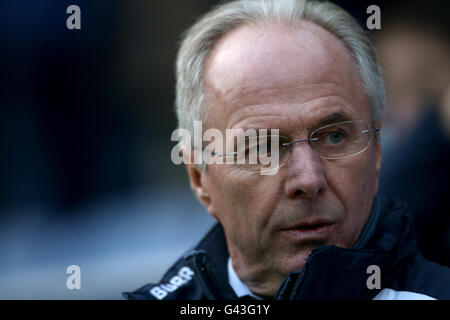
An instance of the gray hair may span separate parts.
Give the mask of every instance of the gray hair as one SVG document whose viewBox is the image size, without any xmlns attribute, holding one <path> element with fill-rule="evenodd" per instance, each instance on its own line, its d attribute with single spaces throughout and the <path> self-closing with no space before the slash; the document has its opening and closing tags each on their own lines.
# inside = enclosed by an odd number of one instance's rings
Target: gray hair
<svg viewBox="0 0 450 320">
<path fill-rule="evenodd" d="M 384 86 L 380 68 L 377 63 L 375 53 L 370 40 L 365 32 L 351 16 L 346 11 L 334 4 L 327 2 L 300 0 L 238 0 L 219 5 L 196 22 L 185 34 L 178 53 L 176 64 L 176 111 L 178 122 L 178 127 L 188 129 L 193 136 L 193 122 L 206 119 L 205 97 L 203 87 L 203 68 L 209 53 L 217 42 L 228 32 L 242 25 L 260 22 L 271 22 L 296 27 L 300 20 L 306 20 L 320 26 L 341 40 L 350 52 L 361 77 L 367 95 L 371 105 L 372 122 L 381 119 L 384 112 Z"/>
</svg>

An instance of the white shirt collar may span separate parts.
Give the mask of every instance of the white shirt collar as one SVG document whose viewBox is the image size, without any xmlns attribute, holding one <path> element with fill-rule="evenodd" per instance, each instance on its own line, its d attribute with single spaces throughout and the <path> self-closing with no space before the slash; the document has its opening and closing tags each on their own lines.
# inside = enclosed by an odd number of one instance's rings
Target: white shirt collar
<svg viewBox="0 0 450 320">
<path fill-rule="evenodd" d="M 234 290 L 238 297 L 240 297 L 248 295 L 256 299 L 260 300 L 263 299 L 253 294 L 247 286 L 240 280 L 235 271 L 232 265 L 232 261 L 230 256 L 228 262 L 228 275 L 229 283 L 233 290 Z"/>
</svg>

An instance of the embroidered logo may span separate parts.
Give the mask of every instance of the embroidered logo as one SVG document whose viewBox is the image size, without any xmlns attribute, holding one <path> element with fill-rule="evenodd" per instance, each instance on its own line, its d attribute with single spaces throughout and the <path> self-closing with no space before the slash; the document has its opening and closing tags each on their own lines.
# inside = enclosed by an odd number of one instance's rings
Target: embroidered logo
<svg viewBox="0 0 450 320">
<path fill-rule="evenodd" d="M 149 290 L 150 294 L 151 294 L 155 297 L 160 300 L 167 296 L 167 294 L 174 291 L 184 284 L 191 280 L 194 274 L 194 273 L 189 267 L 185 266 L 180 269 L 177 274 L 170 279 L 168 283 L 158 285 Z"/>
</svg>

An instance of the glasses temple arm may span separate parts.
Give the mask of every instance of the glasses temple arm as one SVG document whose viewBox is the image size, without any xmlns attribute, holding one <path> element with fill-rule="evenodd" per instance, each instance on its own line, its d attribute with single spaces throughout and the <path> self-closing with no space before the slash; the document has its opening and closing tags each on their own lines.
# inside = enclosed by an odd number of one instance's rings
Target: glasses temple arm
<svg viewBox="0 0 450 320">
<path fill-rule="evenodd" d="M 375 129 L 368 130 L 364 130 L 361 132 L 366 133 L 374 133 L 380 131 L 380 129 L 379 128 L 375 128 Z"/>
</svg>

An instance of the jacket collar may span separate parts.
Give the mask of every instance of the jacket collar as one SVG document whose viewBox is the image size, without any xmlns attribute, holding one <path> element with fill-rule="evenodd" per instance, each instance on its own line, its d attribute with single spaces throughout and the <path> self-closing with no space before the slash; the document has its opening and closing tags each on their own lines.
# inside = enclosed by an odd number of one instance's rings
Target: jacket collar
<svg viewBox="0 0 450 320">
<path fill-rule="evenodd" d="M 283 283 L 275 297 L 277 299 L 306 299 L 310 300 L 329 299 L 371 299 L 381 290 L 368 288 L 367 281 L 371 274 L 368 270 L 369 266 L 378 266 L 381 273 L 381 288 L 385 287 L 398 274 L 401 265 L 405 263 L 412 255 L 416 247 L 413 229 L 412 220 L 407 211 L 406 205 L 399 201 L 391 201 L 377 197 L 374 201 L 373 209 L 364 229 L 354 247 L 349 249 L 333 246 L 320 246 L 312 251 L 302 269 L 291 273 L 289 277 Z"/>
<path fill-rule="evenodd" d="M 183 257 L 187 264 L 192 268 L 206 298 L 210 300 L 224 299 L 227 300 L 235 300 L 239 298 L 229 284 L 227 272 L 227 263 L 229 256 L 224 233 L 222 226 L 217 223 L 194 249 L 189 252 Z"/>
</svg>

